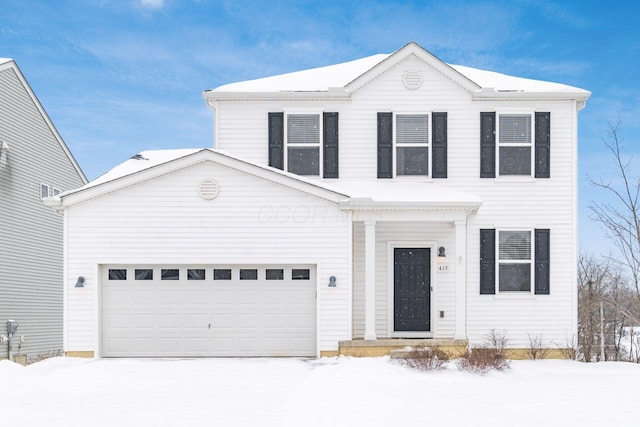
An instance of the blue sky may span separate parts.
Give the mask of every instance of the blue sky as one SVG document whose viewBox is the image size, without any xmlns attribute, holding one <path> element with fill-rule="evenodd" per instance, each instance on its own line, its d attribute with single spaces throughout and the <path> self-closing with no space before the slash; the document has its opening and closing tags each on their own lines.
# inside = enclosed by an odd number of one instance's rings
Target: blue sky
<svg viewBox="0 0 640 427">
<path fill-rule="evenodd" d="M 590 90 L 594 93 L 579 116 L 580 196 L 580 230 L 582 250 L 600 252 L 602 232 L 589 220 L 587 204 L 602 197 L 586 180 L 587 174 L 593 178 L 616 179 L 610 158 L 602 144 L 608 121 L 621 120 L 626 153 L 640 158 L 640 4 L 634 1 L 545 1 L 523 0 L 493 1 L 376 1 L 134 0 L 80 0 L 28 1 L 0 0 L 0 57 L 14 58 L 89 179 L 96 177 L 140 151 L 147 149 L 209 147 L 213 144 L 212 117 L 200 93 L 223 84 L 347 61 L 378 53 L 390 53 L 413 40 L 446 62 L 501 72 L 517 76 L 559 82 Z"/>
</svg>

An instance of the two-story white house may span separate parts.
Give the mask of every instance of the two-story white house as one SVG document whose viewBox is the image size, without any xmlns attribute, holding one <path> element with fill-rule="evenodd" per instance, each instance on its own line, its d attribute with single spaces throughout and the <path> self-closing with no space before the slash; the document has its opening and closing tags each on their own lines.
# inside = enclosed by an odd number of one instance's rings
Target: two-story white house
<svg viewBox="0 0 640 427">
<path fill-rule="evenodd" d="M 377 55 L 346 63 L 222 86 L 202 94 L 214 114 L 215 149 L 141 152 L 90 184 L 49 201 L 65 215 L 66 279 L 65 348 L 69 354 L 93 356 L 234 356 L 376 354 L 425 339 L 445 345 L 480 345 L 492 330 L 505 335 L 511 348 L 528 348 L 531 338 L 539 338 L 548 347 L 565 346 L 576 335 L 577 183 L 577 115 L 591 93 L 577 88 L 447 64 L 412 42 L 390 55 Z"/>
</svg>

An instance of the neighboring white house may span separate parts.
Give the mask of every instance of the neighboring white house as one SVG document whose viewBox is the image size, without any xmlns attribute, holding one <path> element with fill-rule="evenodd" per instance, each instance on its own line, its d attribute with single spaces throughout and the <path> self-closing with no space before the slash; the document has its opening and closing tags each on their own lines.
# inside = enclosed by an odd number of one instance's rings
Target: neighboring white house
<svg viewBox="0 0 640 427">
<path fill-rule="evenodd" d="M 65 190 L 73 189 L 86 183 L 86 179 L 13 59 L 0 59 L 0 353 L 0 358 L 19 355 L 23 360 L 63 351 L 63 219 L 42 203 L 42 198 L 56 195 Z M 11 354 L 8 340 L 13 331 Z"/>
<path fill-rule="evenodd" d="M 591 93 L 582 89 L 446 64 L 413 42 L 389 55 L 377 55 L 338 65 L 226 85 L 203 93 L 208 106 L 214 110 L 216 149 L 142 152 L 92 183 L 49 200 L 50 205 L 65 213 L 66 280 L 65 348 L 69 354 L 101 356 L 198 356 L 331 355 L 354 343 L 383 347 L 415 338 L 480 345 L 492 330 L 505 334 L 512 348 L 529 348 L 529 337 L 538 337 L 549 347 L 566 344 L 576 335 L 577 115 Z M 79 276 L 85 279 L 83 287 L 75 287 Z"/>
</svg>

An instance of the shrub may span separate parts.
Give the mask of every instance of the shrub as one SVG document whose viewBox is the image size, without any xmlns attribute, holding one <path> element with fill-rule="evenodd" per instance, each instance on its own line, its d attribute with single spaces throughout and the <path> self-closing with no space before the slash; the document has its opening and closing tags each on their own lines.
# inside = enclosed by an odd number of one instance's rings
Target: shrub
<svg viewBox="0 0 640 427">
<path fill-rule="evenodd" d="M 496 331 L 495 329 L 491 329 L 491 331 L 486 335 L 485 340 L 484 347 L 496 350 L 496 352 L 502 356 L 506 357 L 506 350 L 508 346 L 508 340 L 506 335 L 506 331 Z"/>
<path fill-rule="evenodd" d="M 529 335 L 529 342 L 530 344 L 528 349 L 529 357 L 533 360 L 537 360 L 546 358 L 549 352 L 549 350 L 546 346 L 545 342 L 543 340 L 541 335 L 533 336 Z"/>
<path fill-rule="evenodd" d="M 418 347 L 409 352 L 403 362 L 408 367 L 424 371 L 429 371 L 443 369 L 445 364 L 449 361 L 450 357 L 445 351 L 437 347 Z"/>
<path fill-rule="evenodd" d="M 562 355 L 565 359 L 574 360 L 579 360 L 580 356 L 575 336 L 566 339 L 564 345 L 556 345 L 556 346 Z"/>
<path fill-rule="evenodd" d="M 459 369 L 469 372 L 484 374 L 492 370 L 498 370 L 500 371 L 509 368 L 510 363 L 508 359 L 506 359 L 500 350 L 493 348 L 475 348 L 470 350 L 457 361 L 456 364 Z"/>
</svg>

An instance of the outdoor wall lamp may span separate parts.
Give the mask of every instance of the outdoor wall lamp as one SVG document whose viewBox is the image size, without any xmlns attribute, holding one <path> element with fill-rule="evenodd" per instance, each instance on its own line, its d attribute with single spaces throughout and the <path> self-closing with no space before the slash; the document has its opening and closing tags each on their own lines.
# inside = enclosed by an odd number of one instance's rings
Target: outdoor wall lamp
<svg viewBox="0 0 640 427">
<path fill-rule="evenodd" d="M 75 285 L 76 288 L 79 288 L 84 287 L 85 279 L 83 276 L 79 276 Z"/>
<path fill-rule="evenodd" d="M 328 287 L 337 287 L 336 282 L 336 277 L 334 276 L 330 276 L 329 281 Z"/>
<path fill-rule="evenodd" d="M 438 255 L 436 255 L 440 258 L 446 258 L 445 249 L 445 248 L 441 246 L 441 247 L 438 248 Z"/>
</svg>

